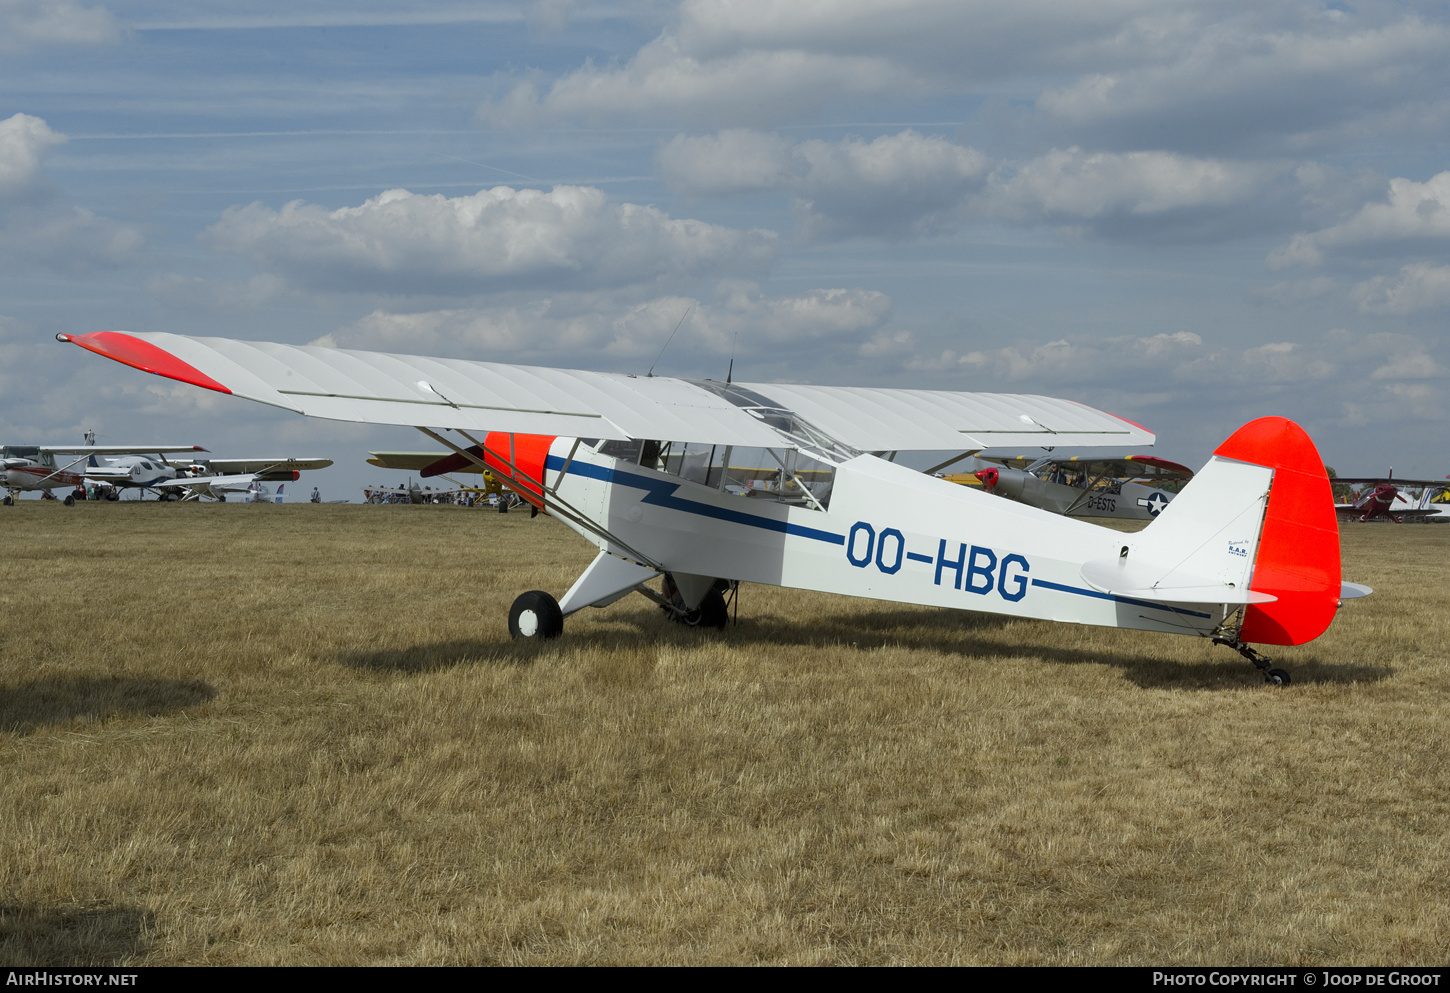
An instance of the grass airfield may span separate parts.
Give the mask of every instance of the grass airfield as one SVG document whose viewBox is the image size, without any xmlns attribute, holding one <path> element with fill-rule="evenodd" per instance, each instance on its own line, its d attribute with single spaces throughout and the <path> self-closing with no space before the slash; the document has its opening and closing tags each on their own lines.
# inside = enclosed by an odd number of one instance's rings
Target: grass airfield
<svg viewBox="0 0 1450 993">
<path fill-rule="evenodd" d="M 1448 526 L 1344 526 L 1345 577 L 1375 586 L 1375 596 L 1347 604 L 1324 638 L 1274 654 L 1295 684 L 1277 691 L 1232 651 L 1185 638 L 1027 621 L 745 586 L 736 624 L 721 635 L 674 626 L 639 596 L 568 618 L 564 637 L 541 647 L 510 642 L 505 614 L 519 591 L 564 592 L 593 550 L 554 521 L 449 507 L 22 502 L 0 511 L 5 581 L 0 601 L 0 962 L 7 964 L 241 965 L 632 964 L 1445 964 L 1450 957 L 1450 845 Z"/>
</svg>

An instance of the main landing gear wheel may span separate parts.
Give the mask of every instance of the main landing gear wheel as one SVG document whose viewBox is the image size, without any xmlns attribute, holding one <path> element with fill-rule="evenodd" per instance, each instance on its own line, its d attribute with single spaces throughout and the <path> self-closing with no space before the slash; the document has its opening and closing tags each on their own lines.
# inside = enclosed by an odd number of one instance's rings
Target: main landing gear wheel
<svg viewBox="0 0 1450 993">
<path fill-rule="evenodd" d="M 64 506 L 73 507 L 76 501 L 74 495 L 67 495 L 63 501 Z"/>
<path fill-rule="evenodd" d="M 563 615 L 556 600 L 548 593 L 541 591 L 530 591 L 521 595 L 514 601 L 509 614 L 509 630 L 512 638 L 517 639 L 521 638 L 542 640 L 554 638 L 561 634 L 563 629 Z"/>
<path fill-rule="evenodd" d="M 679 623 L 694 627 L 722 629 L 727 625 L 729 617 L 728 609 L 722 592 L 718 589 L 712 588 L 696 609 L 681 613 L 671 612 L 671 618 Z"/>
<path fill-rule="evenodd" d="M 14 498 L 8 495 L 3 498 L 3 502 L 2 500 L 4 506 L 10 506 L 14 505 Z"/>
</svg>

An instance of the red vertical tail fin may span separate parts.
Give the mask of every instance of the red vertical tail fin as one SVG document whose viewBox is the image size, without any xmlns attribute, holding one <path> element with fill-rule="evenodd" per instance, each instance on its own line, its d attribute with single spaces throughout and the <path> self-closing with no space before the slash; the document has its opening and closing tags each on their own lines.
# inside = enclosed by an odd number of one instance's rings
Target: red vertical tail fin
<svg viewBox="0 0 1450 993">
<path fill-rule="evenodd" d="M 1313 640 L 1329 626 L 1340 603 L 1341 570 L 1338 526 L 1330 483 L 1317 449 L 1302 427 L 1283 417 L 1264 417 L 1243 426 L 1216 450 L 1215 455 L 1272 468 L 1274 473 L 1253 570 L 1250 589 L 1277 597 L 1275 602 L 1247 606 L 1239 637 L 1242 642 L 1292 646 Z"/>
</svg>

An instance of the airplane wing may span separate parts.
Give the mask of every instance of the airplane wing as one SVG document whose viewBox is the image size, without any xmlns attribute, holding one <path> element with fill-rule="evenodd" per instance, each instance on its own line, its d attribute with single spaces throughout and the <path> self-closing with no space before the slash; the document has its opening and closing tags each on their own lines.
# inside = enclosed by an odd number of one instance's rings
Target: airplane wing
<svg viewBox="0 0 1450 993">
<path fill-rule="evenodd" d="M 370 452 L 369 464 L 380 467 L 415 472 L 419 472 L 455 453 L 439 451 L 436 452 Z M 461 473 L 469 472 L 479 474 L 483 471 L 476 463 L 467 460 L 465 464 L 453 471 Z"/>
<path fill-rule="evenodd" d="M 156 484 L 154 488 L 213 489 L 232 491 L 246 490 L 257 478 L 255 474 L 238 474 L 234 475 L 220 475 L 193 477 L 182 477 L 163 481 Z"/>
<path fill-rule="evenodd" d="M 1390 509 L 1389 513 L 1403 520 L 1418 521 L 1441 516 L 1440 512 L 1433 508 L 1419 508 L 1395 507 Z M 1337 519 L 1341 521 L 1352 521 L 1359 520 L 1366 513 L 1366 508 L 1357 506 L 1353 504 L 1335 504 L 1335 511 Z"/>
<path fill-rule="evenodd" d="M 303 459 L 289 458 L 276 458 L 272 459 L 211 459 L 205 463 L 210 469 L 220 474 L 238 474 L 242 473 L 259 474 L 280 471 L 295 471 L 320 469 L 332 466 L 333 460 L 322 458 Z"/>
<path fill-rule="evenodd" d="M 132 479 L 130 467 L 85 467 L 82 472 L 84 478 L 98 482 L 125 483 L 130 483 Z"/>
<path fill-rule="evenodd" d="M 1443 488 L 1450 488 L 1450 477 L 1434 480 L 1420 480 L 1384 477 L 1346 477 L 1336 476 L 1330 478 L 1331 485 L 1348 485 L 1352 486 L 1388 483 L 1400 489 L 1415 489 L 1428 487 Z"/>
<path fill-rule="evenodd" d="M 982 460 L 1025 471 L 1032 465 L 1047 462 L 1070 471 L 1081 469 L 1090 477 L 1131 480 L 1166 481 L 1185 481 L 1192 478 L 1194 472 L 1186 466 L 1153 456 L 1130 455 L 1117 458 L 1105 458 L 1090 456 L 1080 456 L 1045 459 L 1039 456 L 997 457 L 983 457 Z"/>
<path fill-rule="evenodd" d="M 53 454 L 98 455 L 140 455 L 185 452 L 204 452 L 209 451 L 201 446 L 189 445 L 111 446 L 56 445 L 52 446 L 37 446 L 39 452 Z"/>
<path fill-rule="evenodd" d="M 791 436 L 790 412 L 836 441 L 861 450 L 964 450 L 1006 445 L 1149 445 L 1154 435 L 1139 425 L 1076 402 L 1035 396 L 914 390 L 720 383 L 570 370 L 226 339 L 106 331 L 56 337 L 143 371 L 313 416 L 347 421 L 624 440 L 667 439 L 760 448 L 801 447 Z"/>
</svg>

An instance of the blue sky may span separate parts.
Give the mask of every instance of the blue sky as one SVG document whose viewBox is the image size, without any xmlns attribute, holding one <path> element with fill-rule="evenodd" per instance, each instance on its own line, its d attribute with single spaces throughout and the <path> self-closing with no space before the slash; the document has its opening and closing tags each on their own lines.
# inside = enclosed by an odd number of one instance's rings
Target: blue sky
<svg viewBox="0 0 1450 993">
<path fill-rule="evenodd" d="M 56 331 L 173 331 L 625 371 L 645 370 L 687 312 L 657 372 L 719 377 L 734 351 L 738 379 L 1039 393 L 1076 398 L 1141 422 L 1159 434 L 1158 454 L 1197 466 L 1239 424 L 1266 413 L 1299 419 L 1341 473 L 1446 474 L 1443 334 L 1450 300 L 1450 8 L 1438 3 L 1101 2 L 868 0 L 572 3 L 253 3 L 0 0 L 0 435 L 9 443 L 72 441 L 93 427 L 103 441 L 197 442 L 225 455 L 330 455 L 340 464 L 313 479 L 338 498 L 382 474 L 361 462 L 368 448 L 428 448 L 415 432 L 307 420 L 124 370 L 52 340 Z"/>
</svg>

